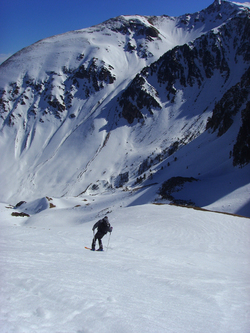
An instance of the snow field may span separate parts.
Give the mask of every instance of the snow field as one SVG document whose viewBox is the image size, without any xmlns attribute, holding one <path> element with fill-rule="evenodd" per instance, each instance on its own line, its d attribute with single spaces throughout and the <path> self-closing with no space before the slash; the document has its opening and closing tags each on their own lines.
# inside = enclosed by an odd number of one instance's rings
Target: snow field
<svg viewBox="0 0 250 333">
<path fill-rule="evenodd" d="M 40 333 L 54 332 L 59 333 L 122 332 L 169 332 L 173 333 L 200 332 L 249 332 L 250 315 L 249 311 L 250 219 L 166 205 L 153 205 L 129 206 L 129 197 L 124 197 L 111 196 L 104 198 L 88 198 L 88 205 L 83 206 L 82 199 L 52 199 L 57 208 L 44 210 L 28 218 L 11 217 L 11 210 L 1 204 L 1 298 L 0 323 L 2 333 Z M 114 228 L 111 236 L 108 250 L 102 253 L 92 252 L 83 248 L 91 244 L 93 223 L 109 211 L 109 220 Z M 104 247 L 107 246 L 109 234 L 103 238 Z"/>
</svg>

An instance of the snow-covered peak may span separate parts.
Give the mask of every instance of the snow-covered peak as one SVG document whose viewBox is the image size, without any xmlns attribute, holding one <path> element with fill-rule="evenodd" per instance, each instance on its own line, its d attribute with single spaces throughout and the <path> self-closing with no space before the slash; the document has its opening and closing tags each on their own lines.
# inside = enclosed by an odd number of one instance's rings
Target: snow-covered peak
<svg viewBox="0 0 250 333">
<path fill-rule="evenodd" d="M 163 51 L 165 52 L 177 45 L 181 45 L 195 39 L 204 33 L 220 25 L 234 14 L 236 9 L 241 10 L 245 8 L 242 4 L 237 4 L 225 1 L 216 1 L 207 8 L 197 13 L 183 15 L 179 17 L 170 17 L 165 15 L 157 17 L 153 16 L 142 16 L 138 15 L 122 16 L 110 19 L 102 23 L 92 27 L 75 31 L 71 31 L 60 35 L 50 37 L 39 41 L 34 44 L 23 49 L 18 52 L 11 57 L 0 66 L 0 87 L 4 87 L 7 82 L 15 82 L 27 75 L 38 80 L 45 80 L 47 72 L 53 71 L 57 73 L 61 72 L 62 67 L 66 67 L 72 69 L 76 68 L 82 63 L 94 57 L 101 58 L 106 62 L 110 59 L 109 64 L 115 68 L 118 56 L 122 61 L 122 54 L 124 50 L 130 52 L 135 49 L 138 49 L 137 56 L 146 60 L 141 62 L 142 66 L 147 65 L 161 56 Z M 135 74 L 141 68 L 140 64 L 135 70 Z M 139 45 L 143 45 L 140 50 L 138 48 Z M 121 61 L 121 68 L 125 64 Z"/>
<path fill-rule="evenodd" d="M 0 199 L 17 201 L 52 196 L 76 196 L 109 193 L 121 187 L 132 190 L 145 185 L 149 191 L 145 201 L 158 200 L 159 191 L 163 184 L 175 183 L 166 195 L 169 200 L 194 204 L 234 212 L 242 212 L 240 207 L 246 205 L 249 179 L 249 163 L 243 138 L 247 137 L 249 89 L 247 78 L 249 74 L 248 7 L 225 1 L 215 1 L 211 6 L 199 12 L 178 17 L 133 15 L 116 17 L 95 26 L 44 39 L 18 52 L 0 66 Z M 240 202 L 235 202 L 233 193 L 237 193 Z M 180 192 L 179 187 L 189 188 Z M 237 165 L 245 167 L 239 171 Z M 210 192 L 211 183 L 215 191 Z"/>
</svg>

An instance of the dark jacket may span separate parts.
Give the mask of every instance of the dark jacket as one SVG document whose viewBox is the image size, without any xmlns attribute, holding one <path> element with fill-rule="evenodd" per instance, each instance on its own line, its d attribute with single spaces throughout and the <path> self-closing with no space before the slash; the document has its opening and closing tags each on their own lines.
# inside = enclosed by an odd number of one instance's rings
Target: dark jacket
<svg viewBox="0 0 250 333">
<path fill-rule="evenodd" d="M 108 232 L 112 232 L 112 228 L 113 229 L 110 224 L 107 216 L 104 217 L 104 218 L 95 223 L 95 224 L 92 229 L 93 231 L 97 228 L 98 229 L 98 233 L 100 233 L 104 235 Z"/>
</svg>

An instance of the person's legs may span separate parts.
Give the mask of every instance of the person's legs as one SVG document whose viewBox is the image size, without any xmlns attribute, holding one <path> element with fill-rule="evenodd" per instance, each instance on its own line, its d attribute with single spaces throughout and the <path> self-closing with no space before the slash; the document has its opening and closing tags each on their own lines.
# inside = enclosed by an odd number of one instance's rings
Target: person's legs
<svg viewBox="0 0 250 333">
<path fill-rule="evenodd" d="M 95 251 L 96 237 L 96 235 L 95 235 L 92 242 L 92 247 L 90 248 L 94 251 Z"/>
<path fill-rule="evenodd" d="M 99 246 L 98 252 L 99 251 L 103 251 L 103 246 L 101 238 L 104 236 L 102 236 L 98 238 Z"/>
<path fill-rule="evenodd" d="M 103 247 L 102 240 L 101 240 L 104 235 L 102 233 L 98 232 L 97 232 L 94 237 L 92 243 L 92 249 L 94 252 L 95 248 L 96 241 L 98 238 L 99 248 L 98 250 L 101 251 L 103 251 Z"/>
</svg>

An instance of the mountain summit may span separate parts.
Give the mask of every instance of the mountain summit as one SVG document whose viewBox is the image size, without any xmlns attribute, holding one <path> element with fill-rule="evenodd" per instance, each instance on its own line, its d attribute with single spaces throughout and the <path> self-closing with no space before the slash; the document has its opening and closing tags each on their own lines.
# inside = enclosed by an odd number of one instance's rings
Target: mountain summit
<svg viewBox="0 0 250 333">
<path fill-rule="evenodd" d="M 119 16 L 92 27 L 47 38 L 19 51 L 0 66 L 0 152 L 1 156 L 0 175 L 0 201 L 30 200 L 48 195 L 53 197 L 110 194 L 121 189 L 130 191 L 135 197 L 135 202 L 167 202 L 204 207 L 211 209 L 250 216 L 250 59 L 250 5 L 217 0 L 200 12 L 176 17 L 164 16 Z"/>
</svg>

